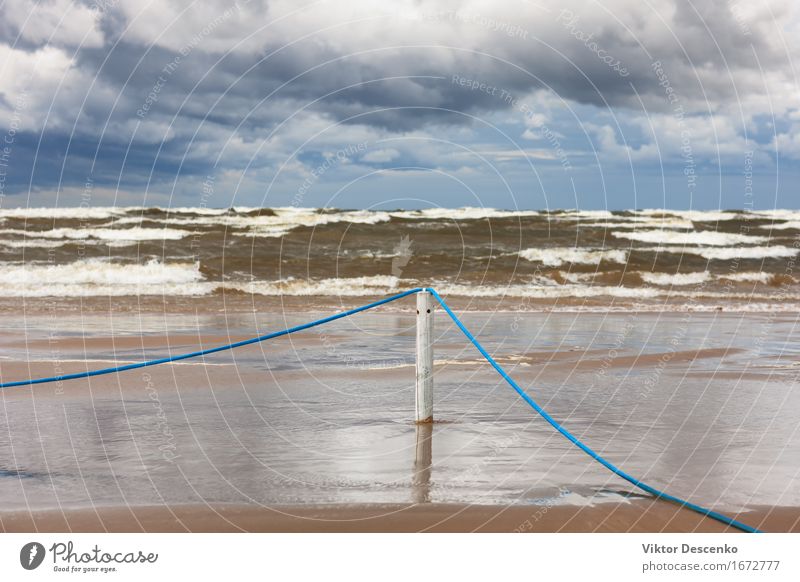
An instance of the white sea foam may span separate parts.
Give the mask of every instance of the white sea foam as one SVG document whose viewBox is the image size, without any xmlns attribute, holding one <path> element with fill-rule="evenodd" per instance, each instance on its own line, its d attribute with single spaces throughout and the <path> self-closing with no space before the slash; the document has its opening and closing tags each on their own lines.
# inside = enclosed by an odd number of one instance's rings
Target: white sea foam
<svg viewBox="0 0 800 582">
<path fill-rule="evenodd" d="M 388 221 L 392 218 L 423 221 L 434 220 L 472 220 L 540 216 L 540 212 L 531 210 L 511 211 L 488 208 L 467 207 L 454 209 L 441 208 L 401 211 L 381 211 L 359 210 L 325 212 L 315 208 L 277 207 L 271 209 L 274 215 L 270 216 L 249 216 L 222 211 L 206 211 L 197 216 L 128 216 L 120 217 L 104 226 L 139 224 L 143 221 L 154 221 L 167 225 L 192 226 L 221 226 L 246 231 L 232 234 L 270 238 L 283 236 L 296 228 L 304 226 L 319 226 L 340 222 L 358 224 L 375 224 Z M 180 209 L 185 214 L 193 213 L 191 208 L 170 209 L 170 213 L 175 214 Z"/>
<path fill-rule="evenodd" d="M 755 244 L 769 241 L 769 237 L 741 235 L 742 234 L 711 231 L 691 232 L 677 232 L 665 230 L 654 230 L 650 231 L 622 232 L 613 232 L 613 237 L 643 242 L 673 245 L 729 246 L 739 244 Z"/>
<path fill-rule="evenodd" d="M 700 256 L 708 260 L 760 259 L 775 258 L 789 258 L 797 255 L 800 250 L 782 246 L 758 246 L 754 247 L 705 248 L 691 247 L 659 247 L 636 249 L 637 251 L 648 251 L 664 253 L 683 254 L 691 254 Z"/>
<path fill-rule="evenodd" d="M 162 263 L 154 259 L 144 264 L 122 264 L 94 259 L 88 259 L 61 265 L 35 264 L 0 264 L 0 297 L 37 297 L 58 296 L 67 297 L 90 296 L 160 295 L 203 295 L 213 291 L 216 285 L 203 282 L 198 263 Z"/>
<path fill-rule="evenodd" d="M 253 294 L 272 296 L 364 296 L 385 294 L 398 290 L 399 278 L 392 276 L 372 276 L 370 277 L 334 278 L 315 280 L 307 280 L 290 278 L 278 281 L 256 281 L 244 283 L 226 283 L 225 288 L 237 290 Z"/>
<path fill-rule="evenodd" d="M 657 217 L 679 218 L 689 221 L 715 222 L 721 220 L 732 220 L 750 215 L 781 220 L 800 220 L 800 211 L 779 209 L 746 212 L 734 212 L 690 210 L 648 209 L 635 211 L 624 217 L 607 210 L 557 210 L 551 211 L 519 210 L 506 210 L 484 207 L 463 207 L 459 208 L 431 208 L 427 209 L 389 212 L 392 216 L 411 219 L 446 219 L 467 220 L 489 218 L 504 218 L 521 216 L 549 216 L 554 219 L 571 219 L 582 218 L 599 220 L 610 219 L 625 221 L 648 220 Z M 232 213 L 230 208 L 201 207 L 67 207 L 45 208 L 0 208 L 0 218 L 28 218 L 103 219 L 127 214 L 135 215 L 149 209 L 160 210 L 171 215 L 183 215 L 192 214 L 201 217 L 240 217 L 242 213 L 258 210 L 257 207 L 234 207 Z M 321 214 L 318 208 L 276 207 L 271 209 L 280 214 L 294 211 Z M 327 212 L 333 215 L 343 215 L 354 212 L 363 212 L 381 215 L 384 211 L 345 211 Z"/>
<path fill-rule="evenodd" d="M 407 219 L 439 220 L 443 219 L 458 220 L 473 220 L 497 218 L 505 218 L 539 216 L 541 212 L 529 210 L 511 211 L 480 207 L 465 207 L 456 209 L 446 208 L 434 208 L 419 210 L 389 212 L 392 217 Z"/>
<path fill-rule="evenodd" d="M 273 208 L 274 215 L 252 216 L 232 214 L 228 213 L 189 217 L 180 216 L 160 217 L 134 216 L 122 217 L 104 226 L 139 224 L 143 221 L 156 221 L 162 224 L 177 226 L 218 226 L 227 227 L 234 230 L 231 234 L 245 236 L 271 238 L 281 237 L 299 227 L 316 227 L 339 222 L 358 224 L 375 224 L 388 221 L 392 218 L 389 213 L 362 210 L 324 213 L 312 208 L 301 208 L 288 207 L 284 208 Z"/>
<path fill-rule="evenodd" d="M 585 298 L 605 296 L 627 298 L 651 298 L 663 295 L 663 291 L 646 287 L 633 288 L 613 286 L 563 285 L 514 285 L 500 286 L 452 284 L 445 282 L 439 282 L 434 286 L 440 294 L 445 296 L 449 295 L 482 298 L 501 297 L 545 299 L 574 298 Z"/>
<path fill-rule="evenodd" d="M 713 275 L 708 272 L 702 272 L 678 274 L 654 273 L 641 272 L 640 275 L 645 282 L 652 284 L 663 286 L 677 286 L 692 285 L 712 281 L 722 281 L 726 280 L 738 282 L 759 283 L 768 283 L 772 278 L 774 274 L 767 272 L 742 272 L 724 273 Z M 713 249 L 717 251 L 720 249 Z"/>
<path fill-rule="evenodd" d="M 530 299 L 573 299 L 607 297 L 631 299 L 674 298 L 710 299 L 728 301 L 738 300 L 749 301 L 767 301 L 779 299 L 783 301 L 800 300 L 800 295 L 784 296 L 776 294 L 738 293 L 722 291 L 698 291 L 674 289 L 667 287 L 637 287 L 577 285 L 569 284 L 553 286 L 531 286 L 523 285 L 489 286 L 458 284 L 450 284 L 446 282 L 438 282 L 433 286 L 444 296 L 459 296 L 481 298 L 491 298 L 500 297 Z"/>
<path fill-rule="evenodd" d="M 798 249 L 781 246 L 776 246 L 772 247 L 740 247 L 729 249 L 705 249 L 697 254 L 708 259 L 715 259 L 721 261 L 729 261 L 733 259 L 776 259 L 793 257 L 797 256 Z"/>
<path fill-rule="evenodd" d="M 24 219 L 107 219 L 125 212 L 125 208 L 111 207 L 55 207 L 53 208 L 18 208 L 0 209 L 0 217 Z"/>
<path fill-rule="evenodd" d="M 60 228 L 43 231 L 15 229 L 1 229 L 0 234 L 9 234 L 34 238 L 79 240 L 88 239 L 96 239 L 106 241 L 134 241 L 157 240 L 178 240 L 190 235 L 191 231 L 163 228 L 147 228 L 136 227 L 124 229 L 104 228 Z"/>
<path fill-rule="evenodd" d="M 77 244 L 75 239 L 32 239 L 10 240 L 0 240 L 0 245 L 9 248 L 56 248 L 72 244 Z M 123 247 L 136 245 L 138 241 L 132 240 L 103 241 L 92 239 L 81 239 L 80 244 L 89 245 L 104 245 L 110 247 Z"/>
<path fill-rule="evenodd" d="M 678 217 L 695 222 L 714 222 L 741 219 L 744 213 L 738 212 L 708 211 L 696 210 L 678 210 L 656 209 L 645 209 L 643 210 L 635 211 L 635 214 L 646 216 L 661 216 L 661 215 Z"/>
<path fill-rule="evenodd" d="M 70 244 L 74 244 L 74 242 L 70 240 L 57 240 L 35 239 L 9 240 L 0 240 L 0 245 L 9 248 L 56 248 Z"/>
<path fill-rule="evenodd" d="M 645 283 L 666 287 L 695 285 L 712 281 L 729 280 L 740 282 L 758 282 L 765 283 L 769 282 L 773 275 L 768 272 L 744 272 L 713 274 L 707 271 L 687 273 L 664 273 L 639 271 L 635 273 L 639 275 Z M 570 283 L 577 284 L 591 284 L 597 274 L 593 273 L 568 272 L 559 271 L 561 278 Z M 547 284 L 543 280 L 541 284 Z"/>
<path fill-rule="evenodd" d="M 754 282 L 767 283 L 772 278 L 772 274 L 767 272 L 737 272 L 735 273 L 728 273 L 719 275 L 719 279 L 725 279 L 740 282 Z"/>
<path fill-rule="evenodd" d="M 763 225 L 759 228 L 770 230 L 800 230 L 800 221 L 790 221 L 786 222 L 778 222 L 768 225 Z"/>
<path fill-rule="evenodd" d="M 578 224 L 582 228 L 615 228 L 638 229 L 657 229 L 661 228 L 668 229 L 693 229 L 693 222 L 675 218 L 671 219 L 648 219 L 644 217 L 614 217 L 617 218 L 624 218 L 626 222 L 583 222 Z"/>
<path fill-rule="evenodd" d="M 230 209 L 226 208 L 194 207 L 171 207 L 169 208 L 156 208 L 159 210 L 173 214 L 191 214 L 211 216 L 219 216 L 230 212 Z M 255 208 L 247 207 L 237 207 L 233 209 L 238 212 L 247 212 L 255 210 Z M 141 211 L 141 208 L 134 208 L 129 211 L 134 212 Z"/>
<path fill-rule="evenodd" d="M 271 282 L 259 281 L 247 283 L 226 283 L 224 287 L 249 293 L 273 296 L 349 296 L 353 297 L 378 295 L 396 292 L 401 288 L 413 287 L 414 281 L 399 281 L 396 277 L 377 276 L 369 277 L 310 280 L 289 279 Z M 508 297 L 552 299 L 556 298 L 612 296 L 616 297 L 647 298 L 661 296 L 665 291 L 648 288 L 631 288 L 606 286 L 562 285 L 515 285 L 501 286 L 462 284 L 453 284 L 446 282 L 439 282 L 434 285 L 438 291 L 444 295 L 475 297 Z"/>
<path fill-rule="evenodd" d="M 566 263 L 598 265 L 602 260 L 625 264 L 627 257 L 627 251 L 617 249 L 597 249 L 566 247 L 545 247 L 525 249 L 519 252 L 519 256 L 529 261 L 540 262 L 547 266 L 557 267 Z"/>
<path fill-rule="evenodd" d="M 607 219 L 618 218 L 611 211 L 605 210 L 576 210 L 566 210 L 550 217 L 554 219 L 564 219 L 573 220 L 577 218 L 602 219 Z"/>
<path fill-rule="evenodd" d="M 595 272 L 584 273 L 569 271 L 559 271 L 559 274 L 562 279 L 570 283 L 576 284 L 585 283 L 591 283 L 596 274 Z M 553 280 L 551 279 L 552 284 L 559 284 Z"/>
<path fill-rule="evenodd" d="M 271 209 L 275 215 L 267 216 L 250 216 L 233 214 L 225 212 L 208 216 L 182 217 L 146 217 L 131 216 L 119 218 L 108 225 L 138 224 L 143 220 L 156 220 L 161 224 L 188 226 L 222 226 L 245 231 L 231 233 L 236 235 L 269 238 L 282 237 L 298 227 L 316 227 L 336 223 L 367 224 L 376 224 L 398 218 L 413 220 L 475 220 L 479 219 L 533 216 L 540 215 L 535 211 L 504 211 L 487 208 L 469 208 L 452 209 L 438 208 L 421 210 L 392 212 L 361 210 L 325 212 L 312 208 L 279 207 Z"/>
<path fill-rule="evenodd" d="M 271 217 L 260 217 L 254 218 L 252 223 L 248 225 L 250 229 L 247 235 L 257 237 L 281 237 L 299 226 L 313 227 L 342 222 L 354 224 L 375 224 L 388 221 L 392 218 L 386 212 L 352 211 L 321 214 L 310 209 L 283 209 L 276 209 L 277 216 Z"/>
<path fill-rule="evenodd" d="M 770 218 L 776 220 L 796 221 L 800 220 L 800 210 L 778 209 L 772 210 L 756 210 L 751 213 L 762 218 Z"/>
<path fill-rule="evenodd" d="M 289 207 L 275 207 L 269 208 L 278 215 L 297 214 L 312 214 L 333 216 L 358 214 L 389 215 L 393 217 L 411 219 L 444 219 L 467 220 L 490 218 L 500 218 L 534 216 L 540 216 L 541 212 L 533 210 L 505 210 L 486 207 L 432 208 L 413 210 L 384 211 L 380 210 L 341 210 L 291 206 Z M 157 208 L 171 214 L 192 214 L 214 216 L 223 216 L 231 218 L 249 218 L 242 213 L 252 212 L 260 209 L 251 207 L 235 207 L 233 212 L 229 209 L 203 208 L 181 207 L 183 208 Z M 141 212 L 142 208 L 121 209 L 132 213 Z"/>
<path fill-rule="evenodd" d="M 706 282 L 712 279 L 711 273 L 703 271 L 704 272 L 684 273 L 668 273 L 646 272 L 638 272 L 639 275 L 645 283 L 661 286 L 681 286 L 694 285 Z"/>
</svg>

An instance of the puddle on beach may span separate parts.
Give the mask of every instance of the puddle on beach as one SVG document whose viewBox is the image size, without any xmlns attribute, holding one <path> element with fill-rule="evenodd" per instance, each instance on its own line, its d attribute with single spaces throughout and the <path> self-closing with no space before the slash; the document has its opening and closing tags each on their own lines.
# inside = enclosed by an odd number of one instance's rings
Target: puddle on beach
<svg viewBox="0 0 800 582">
<path fill-rule="evenodd" d="M 587 504 L 627 500 L 635 489 L 587 457 L 557 433 L 511 390 L 440 313 L 436 321 L 435 424 L 414 426 L 414 318 L 404 313 L 369 313 L 277 341 L 210 356 L 204 361 L 157 367 L 66 383 L 0 391 L 0 502 L 4 510 L 171 503 L 348 504 L 368 503 Z M 729 510 L 756 505 L 800 506 L 800 436 L 797 426 L 800 404 L 795 375 L 800 352 L 793 319 L 755 315 L 678 314 L 470 313 L 463 320 L 540 404 L 591 447 L 642 481 L 695 502 Z M 55 360 L 62 366 L 102 367 L 104 360 L 132 361 L 190 350 L 203 337 L 249 336 L 309 320 L 314 315 L 244 316 L 116 317 L 86 316 L 58 321 L 30 316 L 15 340 L 5 338 L 0 363 L 3 381 L 53 374 Z M 106 337 L 110 329 L 124 337 L 148 334 L 144 345 L 83 349 L 83 337 Z M 169 342 L 157 340 L 167 331 Z"/>
</svg>

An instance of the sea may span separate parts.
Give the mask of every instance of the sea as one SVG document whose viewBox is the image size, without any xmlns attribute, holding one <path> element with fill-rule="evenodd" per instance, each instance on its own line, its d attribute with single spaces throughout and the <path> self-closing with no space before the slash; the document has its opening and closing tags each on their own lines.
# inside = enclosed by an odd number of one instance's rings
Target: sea
<svg viewBox="0 0 800 582">
<path fill-rule="evenodd" d="M 444 295 L 459 299 L 466 308 L 594 310 L 682 310 L 795 311 L 800 309 L 800 274 L 794 272 L 800 247 L 800 211 L 678 210 L 653 209 L 622 211 L 590 210 L 506 210 L 474 207 L 413 210 L 350 210 L 323 208 L 226 208 L 63 207 L 0 209 L 0 301 L 17 298 L 169 297 L 174 299 L 224 296 L 233 299 L 302 297 L 324 306 L 326 298 L 358 303 L 358 298 L 384 295 L 420 285 L 435 287 Z"/>
</svg>

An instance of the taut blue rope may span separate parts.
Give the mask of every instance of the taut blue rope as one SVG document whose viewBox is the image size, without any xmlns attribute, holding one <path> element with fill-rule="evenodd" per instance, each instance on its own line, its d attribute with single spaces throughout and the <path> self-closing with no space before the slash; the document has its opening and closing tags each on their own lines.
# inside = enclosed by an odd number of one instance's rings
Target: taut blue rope
<svg viewBox="0 0 800 582">
<path fill-rule="evenodd" d="M 369 304 L 310 322 L 261 336 L 208 349 L 131 364 L 83 372 L 36 379 L 32 379 L 0 383 L 0 388 L 7 388 L 84 378 L 120 372 L 203 356 L 269 340 L 311 328 L 365 311 L 422 291 L 430 292 L 468 339 L 509 385 L 540 415 L 554 428 L 576 446 L 612 472 L 635 486 L 659 499 L 668 500 L 708 517 L 746 532 L 758 532 L 759 530 L 719 513 L 681 499 L 654 488 L 628 474 L 608 461 L 582 442 L 553 418 L 511 378 L 464 325 L 434 288 L 415 288 Z"/>
</svg>

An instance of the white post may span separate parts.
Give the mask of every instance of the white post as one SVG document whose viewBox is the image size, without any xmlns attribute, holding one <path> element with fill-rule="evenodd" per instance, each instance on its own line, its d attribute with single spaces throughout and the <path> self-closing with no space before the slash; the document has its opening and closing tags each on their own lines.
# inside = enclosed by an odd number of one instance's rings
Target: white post
<svg viewBox="0 0 800 582">
<path fill-rule="evenodd" d="M 414 464 L 414 470 L 412 478 L 412 498 L 415 503 L 426 503 L 430 502 L 432 467 L 432 431 L 433 427 L 432 423 L 418 423 L 416 426 L 416 450 Z"/>
<path fill-rule="evenodd" d="M 417 423 L 427 423 L 433 421 L 433 338 L 434 314 L 434 298 L 428 291 L 417 292 L 416 349 L 416 412 L 415 419 Z"/>
</svg>

